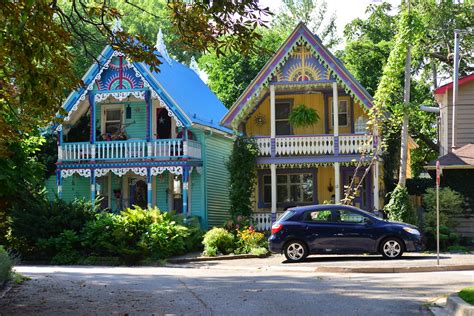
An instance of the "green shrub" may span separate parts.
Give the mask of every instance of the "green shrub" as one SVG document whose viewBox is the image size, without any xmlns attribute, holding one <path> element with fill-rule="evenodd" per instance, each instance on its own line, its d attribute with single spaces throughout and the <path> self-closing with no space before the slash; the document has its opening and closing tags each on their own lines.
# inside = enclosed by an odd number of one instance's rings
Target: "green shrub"
<svg viewBox="0 0 474 316">
<path fill-rule="evenodd" d="M 265 237 L 263 233 L 257 232 L 252 227 L 247 228 L 241 231 L 238 231 L 236 244 L 237 246 L 237 252 L 243 254 L 252 253 L 252 249 L 253 250 L 264 247 L 267 243 Z"/>
<path fill-rule="evenodd" d="M 472 305 L 474 305 L 474 286 L 470 286 L 472 287 L 467 287 L 463 289 L 459 292 L 459 297 L 460 297 L 466 302 Z"/>
<path fill-rule="evenodd" d="M 294 107 L 289 116 L 289 120 L 290 124 L 294 127 L 308 127 L 313 125 L 319 122 L 320 118 L 317 111 L 313 108 L 305 106 L 304 104 L 301 104 L 295 107 Z"/>
<path fill-rule="evenodd" d="M 218 254 L 216 253 L 227 254 L 232 253 L 235 249 L 234 239 L 234 235 L 223 228 L 213 228 L 207 232 L 204 236 L 203 242 L 204 248 L 204 254 L 208 256 L 214 256 Z"/>
<path fill-rule="evenodd" d="M 406 188 L 401 186 L 397 186 L 390 194 L 390 200 L 388 204 L 384 207 L 384 211 L 387 213 L 390 220 L 393 221 L 403 222 L 413 224 L 417 224 L 417 217 L 414 209 L 412 205 Z"/>
<path fill-rule="evenodd" d="M 76 263 L 81 257 L 80 251 L 81 247 L 80 243 L 80 239 L 75 231 L 66 229 L 57 237 L 51 237 L 48 239 L 40 239 L 38 242 L 38 247 L 41 249 L 52 252 L 51 255 L 52 257 L 51 262 L 55 264 L 72 264 Z"/>
<path fill-rule="evenodd" d="M 10 279 L 12 275 L 12 269 L 13 263 L 9 255 L 5 249 L 0 244 L 0 287 L 2 286 L 4 282 Z"/>
<path fill-rule="evenodd" d="M 440 210 L 439 214 L 440 232 L 440 249 L 445 250 L 451 246 L 459 244 L 460 239 L 459 235 L 453 232 L 453 228 L 458 224 L 453 220 L 453 216 L 462 213 L 464 200 L 461 194 L 448 188 L 441 188 L 439 192 L 439 200 Z M 430 187 L 423 196 L 424 203 L 426 211 L 424 215 L 424 230 L 427 240 L 427 245 L 428 249 L 436 249 L 436 190 Z"/>
</svg>

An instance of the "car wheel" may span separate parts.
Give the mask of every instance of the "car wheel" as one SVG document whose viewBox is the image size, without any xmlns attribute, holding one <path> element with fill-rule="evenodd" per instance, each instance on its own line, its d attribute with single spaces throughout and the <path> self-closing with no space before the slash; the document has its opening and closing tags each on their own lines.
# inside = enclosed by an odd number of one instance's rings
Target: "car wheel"
<svg viewBox="0 0 474 316">
<path fill-rule="evenodd" d="M 284 254 L 288 261 L 293 262 L 299 262 L 304 260 L 308 255 L 308 251 L 307 247 L 304 243 L 300 241 L 295 240 L 287 243 L 284 248 Z"/>
<path fill-rule="evenodd" d="M 380 251 L 384 258 L 389 259 L 397 259 L 401 257 L 404 251 L 403 244 L 398 238 L 387 238 L 382 242 L 380 247 Z"/>
</svg>

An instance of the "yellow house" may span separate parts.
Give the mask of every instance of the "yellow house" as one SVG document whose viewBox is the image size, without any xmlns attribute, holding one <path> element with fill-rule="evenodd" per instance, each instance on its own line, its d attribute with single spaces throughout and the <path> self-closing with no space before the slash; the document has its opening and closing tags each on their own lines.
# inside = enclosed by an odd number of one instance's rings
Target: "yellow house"
<svg viewBox="0 0 474 316">
<path fill-rule="evenodd" d="M 275 220 L 277 212 L 281 212 L 289 206 L 322 203 L 326 201 L 340 201 L 344 196 L 344 187 L 354 179 L 354 183 L 363 182 L 352 203 L 357 206 L 370 211 L 381 209 L 381 198 L 383 194 L 381 175 L 381 162 L 377 159 L 373 160 L 378 142 L 377 135 L 367 129 L 368 113 L 372 105 L 372 98 L 341 63 L 304 24 L 300 23 L 254 79 L 223 118 L 221 124 L 255 138 L 260 151 L 257 161 L 258 169 L 258 176 L 254 202 L 254 209 L 260 222 L 268 224 Z M 289 116 L 293 108 L 303 104 L 316 110 L 320 118 L 316 124 L 302 128 L 294 128 L 289 121 Z M 363 164 L 355 173 L 357 164 Z"/>
</svg>

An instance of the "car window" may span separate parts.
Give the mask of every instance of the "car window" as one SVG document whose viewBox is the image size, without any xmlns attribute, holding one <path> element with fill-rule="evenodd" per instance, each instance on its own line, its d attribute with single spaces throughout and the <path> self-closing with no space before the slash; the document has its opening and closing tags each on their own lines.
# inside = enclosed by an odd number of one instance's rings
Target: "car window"
<svg viewBox="0 0 474 316">
<path fill-rule="evenodd" d="M 330 222 L 331 220 L 331 210 L 314 210 L 310 211 L 307 211 L 305 215 L 305 221 L 324 222 Z"/>
<path fill-rule="evenodd" d="M 362 215 L 356 212 L 355 212 L 348 210 L 336 210 L 335 213 L 335 222 L 354 223 L 364 223 L 365 221 L 365 216 Z"/>
<path fill-rule="evenodd" d="M 296 212 L 288 210 L 284 212 L 278 219 L 278 221 L 284 221 L 292 217 L 295 213 Z"/>
</svg>

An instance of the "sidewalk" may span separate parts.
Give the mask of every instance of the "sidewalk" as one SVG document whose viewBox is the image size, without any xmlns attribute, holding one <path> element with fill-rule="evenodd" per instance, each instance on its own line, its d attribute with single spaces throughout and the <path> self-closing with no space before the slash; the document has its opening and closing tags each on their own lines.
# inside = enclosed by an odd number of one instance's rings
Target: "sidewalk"
<svg viewBox="0 0 474 316">
<path fill-rule="evenodd" d="M 449 271 L 455 271 L 474 270 L 474 254 L 440 254 L 440 264 L 437 266 L 436 254 L 414 253 L 406 253 L 400 260 L 384 260 L 381 256 L 373 255 L 314 255 L 307 258 L 305 262 L 299 263 L 287 263 L 285 257 L 281 255 L 275 255 L 265 258 L 252 258 L 229 260 L 215 260 L 199 262 L 192 261 L 192 257 L 187 260 L 181 260 L 179 264 L 170 264 L 169 267 L 181 267 L 211 269 L 253 270 L 258 271 L 320 272 L 341 273 L 397 273 L 420 272 Z"/>
</svg>

